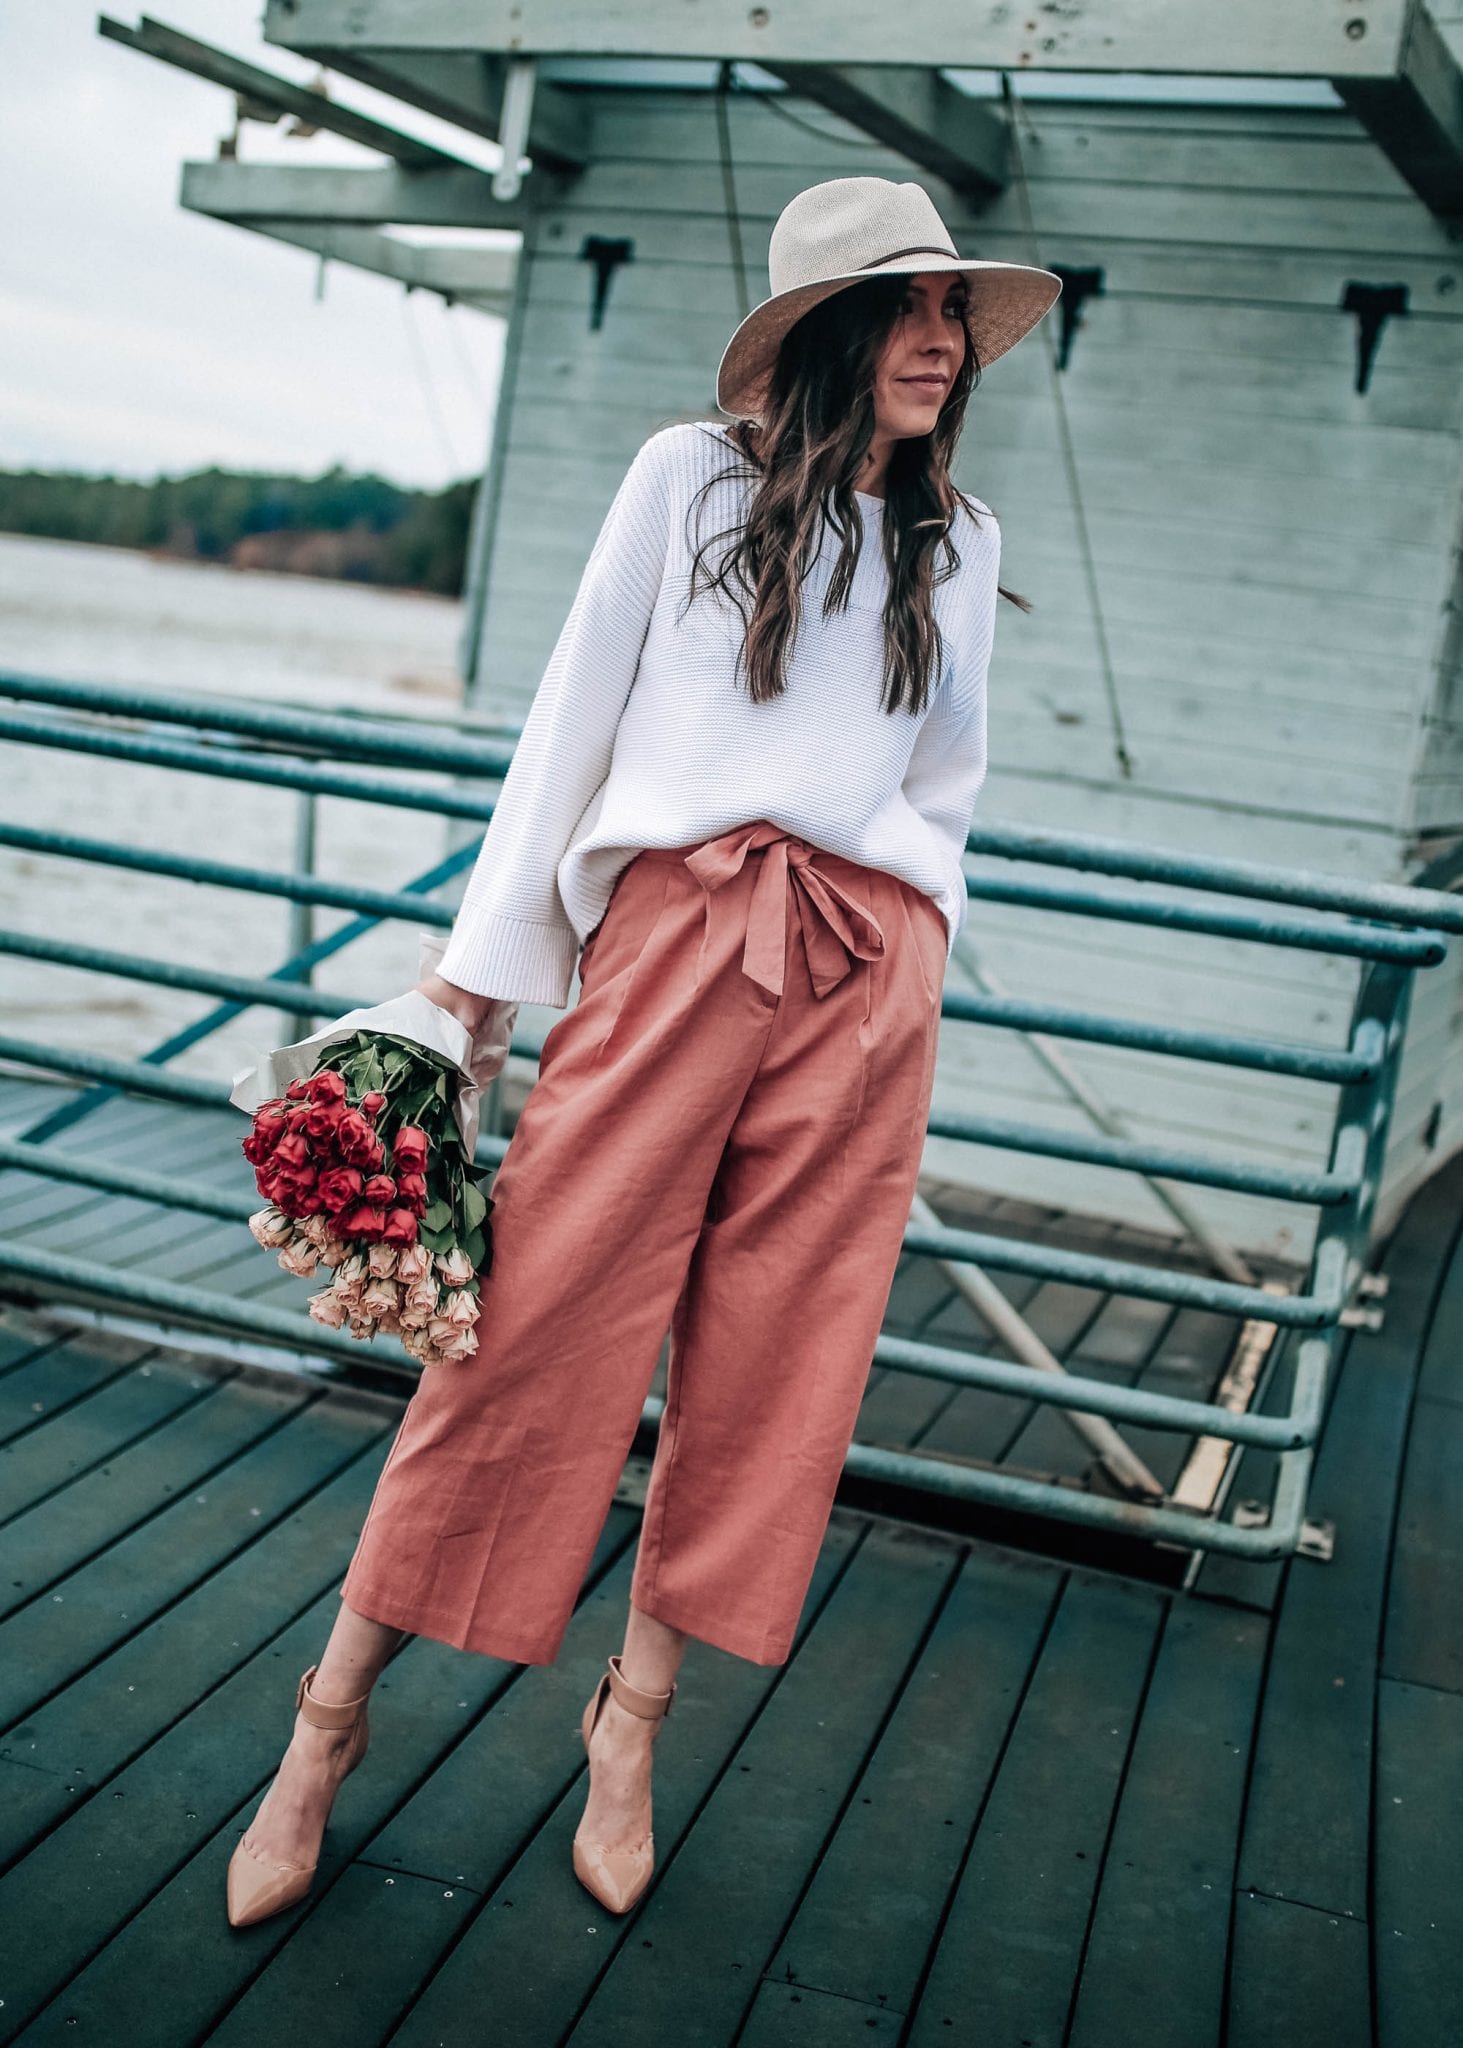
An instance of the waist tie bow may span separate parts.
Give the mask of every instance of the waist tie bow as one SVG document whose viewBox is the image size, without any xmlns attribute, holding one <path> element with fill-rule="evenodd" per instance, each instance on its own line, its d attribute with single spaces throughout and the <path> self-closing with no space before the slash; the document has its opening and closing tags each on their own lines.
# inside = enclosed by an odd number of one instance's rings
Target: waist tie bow
<svg viewBox="0 0 1463 2048">
<path fill-rule="evenodd" d="M 817 848 L 765 821 L 736 827 L 687 854 L 685 863 L 709 893 L 738 875 L 750 850 L 765 848 L 753 889 L 742 959 L 743 972 L 777 998 L 783 992 L 787 883 L 791 878 L 814 995 L 822 999 L 851 971 L 854 958 L 870 960 L 883 956 L 885 937 L 877 921 L 816 863 Z"/>
</svg>

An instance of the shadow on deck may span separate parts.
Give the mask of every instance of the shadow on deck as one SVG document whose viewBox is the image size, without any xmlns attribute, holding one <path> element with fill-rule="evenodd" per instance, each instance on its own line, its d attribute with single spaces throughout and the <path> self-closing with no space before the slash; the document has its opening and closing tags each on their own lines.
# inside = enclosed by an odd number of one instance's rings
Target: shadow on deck
<svg viewBox="0 0 1463 2048">
<path fill-rule="evenodd" d="M 1463 1639 L 1458 1610 L 1463 1544 L 1463 1157 L 1417 1195 L 1381 1254 L 1391 1283 L 1382 1330 L 1351 1332 L 1333 1389 L 1310 1508 L 1336 1525 L 1334 1558 L 1257 1566 L 1206 1556 L 1187 1591 L 840 1505 L 830 1525 L 792 1659 L 770 1670 L 692 1642 L 674 1717 L 656 1748 L 657 1881 L 627 1920 L 603 1913 L 572 1876 L 568 1845 L 586 1794 L 577 1715 L 624 1624 L 644 1461 L 631 1460 L 557 1665 L 521 1668 L 412 1640 L 379 1682 L 370 1759 L 340 1792 L 314 1895 L 301 1910 L 238 1935 L 223 1920 L 223 1869 L 287 1738 L 296 1676 L 318 1653 L 401 1403 L 4 1308 L 0 1320 L 0 2040 L 149 2043 L 469 2044 L 835 2048 L 871 2040 L 1000 2048 L 1456 2047 L 1463 2024 Z M 868 1403 L 903 1404 L 904 1437 L 1001 1427 L 1004 1445 L 1056 1423 L 887 1373 L 871 1381 Z M 214 1224 L 167 1245 L 139 1206 L 133 1228 L 175 1274 L 240 1263 L 239 1231 Z M 1158 1353 L 1113 1312 L 1130 1381 Z M 1238 1493 L 1266 1497 L 1268 1454 L 1248 1451 Z M 254 1294 L 282 1282 L 246 1238 Z M 97 1198 L 51 1185 L 46 1198 L 83 1209 Z"/>
</svg>

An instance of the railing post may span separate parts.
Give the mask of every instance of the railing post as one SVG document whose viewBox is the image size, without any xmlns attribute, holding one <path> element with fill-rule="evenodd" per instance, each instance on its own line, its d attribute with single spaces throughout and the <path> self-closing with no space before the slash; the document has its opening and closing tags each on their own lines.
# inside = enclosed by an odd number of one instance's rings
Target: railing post
<svg viewBox="0 0 1463 2048">
<path fill-rule="evenodd" d="M 297 873 L 314 875 L 317 849 L 318 801 L 314 792 L 302 791 L 297 794 L 295 813 L 294 868 Z M 315 920 L 314 907 L 310 902 L 296 901 L 289 905 L 286 953 L 291 958 L 306 954 L 314 942 Z M 313 1014 L 281 1012 L 285 1033 L 285 1042 L 294 1042 L 308 1035 L 315 1022 Z M 313 966 L 307 964 L 297 978 L 307 986 L 313 984 Z"/>
</svg>

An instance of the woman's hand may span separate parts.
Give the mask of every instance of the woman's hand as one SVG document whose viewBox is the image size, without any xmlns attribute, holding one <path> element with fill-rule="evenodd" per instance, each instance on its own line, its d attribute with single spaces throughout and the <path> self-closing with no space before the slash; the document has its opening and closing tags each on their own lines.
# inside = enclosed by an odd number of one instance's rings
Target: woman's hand
<svg viewBox="0 0 1463 2048">
<path fill-rule="evenodd" d="M 510 1053 L 512 1035 L 519 1009 L 519 1001 L 488 996 L 465 990 L 431 972 L 416 985 L 419 991 L 462 1022 L 472 1037 L 469 1067 L 478 1086 L 485 1089 L 506 1063 Z"/>
</svg>

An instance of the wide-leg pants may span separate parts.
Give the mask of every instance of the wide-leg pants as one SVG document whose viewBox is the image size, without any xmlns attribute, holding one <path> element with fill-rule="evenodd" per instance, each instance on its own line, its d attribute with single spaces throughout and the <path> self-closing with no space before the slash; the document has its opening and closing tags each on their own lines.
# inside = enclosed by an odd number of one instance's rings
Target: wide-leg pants
<svg viewBox="0 0 1463 2048">
<path fill-rule="evenodd" d="M 478 1350 L 461 1363 L 425 1368 L 391 1449 L 341 1592 L 357 1613 L 509 1662 L 553 1662 L 608 1514 L 668 1331 L 667 1389 L 631 1587 L 632 1603 L 668 1624 L 758 1664 L 786 1661 L 816 1562 L 882 1323 L 919 1172 L 934 1071 L 948 931 L 936 900 L 889 872 L 832 855 L 760 819 L 693 846 L 641 851 L 622 871 L 580 958 L 581 998 L 546 1034 L 539 1071 L 493 1182 L 493 1257 L 481 1283 Z"/>
</svg>

